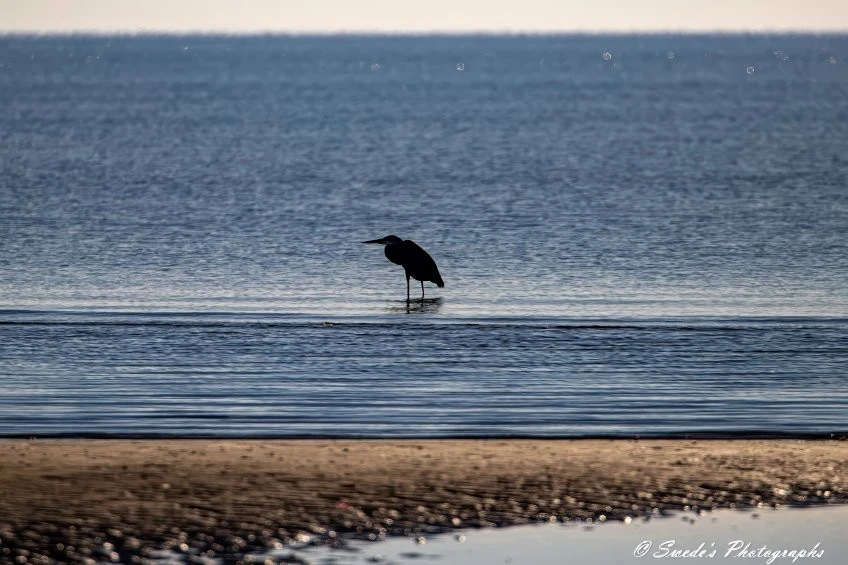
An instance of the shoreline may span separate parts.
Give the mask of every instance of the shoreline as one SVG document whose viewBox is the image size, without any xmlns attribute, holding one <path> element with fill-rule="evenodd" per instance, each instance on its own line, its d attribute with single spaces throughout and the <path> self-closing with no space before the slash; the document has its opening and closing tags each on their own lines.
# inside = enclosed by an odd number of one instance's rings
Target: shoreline
<svg viewBox="0 0 848 565">
<path fill-rule="evenodd" d="M 682 439 L 273 439 L 0 439 L 0 562 L 21 555 L 65 562 L 82 561 L 111 547 L 124 561 L 158 548 L 182 548 L 220 557 L 291 542 L 304 532 L 329 541 L 345 535 L 376 539 L 391 535 L 412 535 L 442 532 L 461 527 L 503 526 L 545 521 L 616 519 L 681 510 L 848 502 L 848 441 L 833 439 L 702 439 Z"/>
<path fill-rule="evenodd" d="M 813 441 L 826 440 L 843 441 L 848 440 L 848 430 L 821 432 L 798 432 L 753 430 L 736 432 L 694 431 L 673 433 L 625 434 L 544 435 L 522 434 L 476 435 L 413 435 L 409 434 L 387 437 L 368 434 L 355 435 L 297 434 L 262 435 L 248 434 L 209 435 L 187 434 L 124 433 L 120 434 L 99 432 L 38 434 L 10 434 L 0 435 L 0 442 L 16 440 L 39 441 L 107 440 L 114 441 L 286 441 L 365 441 L 388 442 L 429 441 L 562 441 L 613 440 L 618 441 L 693 440 L 808 440 Z"/>
</svg>

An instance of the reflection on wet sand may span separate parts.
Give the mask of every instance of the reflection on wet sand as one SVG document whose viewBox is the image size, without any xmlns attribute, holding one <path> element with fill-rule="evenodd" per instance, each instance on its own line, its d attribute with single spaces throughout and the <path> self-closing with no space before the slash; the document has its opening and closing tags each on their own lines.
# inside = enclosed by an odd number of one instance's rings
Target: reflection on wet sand
<svg viewBox="0 0 848 565">
<path fill-rule="evenodd" d="M 579 520 L 558 524 L 528 525 L 502 529 L 467 530 L 458 533 L 392 539 L 375 543 L 356 541 L 341 542 L 335 546 L 306 546 L 250 555 L 257 562 L 267 559 L 299 563 L 330 563 L 342 565 L 438 563 L 442 565 L 473 565 L 508 564 L 561 565 L 565 563 L 595 563 L 606 565 L 668 561 L 774 564 L 811 563 L 818 565 L 842 565 L 848 558 L 848 545 L 844 540 L 843 527 L 848 520 L 848 505 L 828 505 L 802 508 L 782 507 L 776 509 L 767 507 L 744 510 L 689 511 L 656 518 L 648 517 L 600 524 L 591 520 Z"/>
</svg>

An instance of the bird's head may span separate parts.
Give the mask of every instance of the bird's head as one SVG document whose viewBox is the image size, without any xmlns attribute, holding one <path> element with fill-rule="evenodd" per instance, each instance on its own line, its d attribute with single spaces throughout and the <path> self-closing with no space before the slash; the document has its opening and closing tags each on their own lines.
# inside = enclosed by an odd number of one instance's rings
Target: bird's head
<svg viewBox="0 0 848 565">
<path fill-rule="evenodd" d="M 401 238 L 395 235 L 389 235 L 382 238 L 362 242 L 365 243 L 373 243 L 385 245 L 403 242 Z"/>
</svg>

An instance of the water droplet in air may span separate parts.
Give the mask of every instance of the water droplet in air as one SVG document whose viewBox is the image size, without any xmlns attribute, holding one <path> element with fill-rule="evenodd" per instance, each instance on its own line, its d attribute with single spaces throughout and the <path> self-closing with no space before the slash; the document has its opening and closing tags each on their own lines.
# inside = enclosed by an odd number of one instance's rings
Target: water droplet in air
<svg viewBox="0 0 848 565">
<path fill-rule="evenodd" d="M 755 71 L 755 67 L 751 66 L 748 66 L 746 70 L 747 74 L 752 75 Z"/>
<path fill-rule="evenodd" d="M 828 60 L 829 63 L 833 65 L 837 64 L 838 61 L 836 56 L 831 56 Z"/>
<path fill-rule="evenodd" d="M 378 63 L 373 63 L 370 68 L 371 68 L 372 71 L 379 71 L 381 67 L 382 66 Z"/>
<path fill-rule="evenodd" d="M 602 58 L 606 61 L 608 61 L 612 59 L 612 54 L 609 52 L 605 52 L 602 54 Z"/>
<path fill-rule="evenodd" d="M 456 70 L 459 71 L 464 71 L 465 67 L 464 63 L 457 63 L 456 66 Z"/>
</svg>

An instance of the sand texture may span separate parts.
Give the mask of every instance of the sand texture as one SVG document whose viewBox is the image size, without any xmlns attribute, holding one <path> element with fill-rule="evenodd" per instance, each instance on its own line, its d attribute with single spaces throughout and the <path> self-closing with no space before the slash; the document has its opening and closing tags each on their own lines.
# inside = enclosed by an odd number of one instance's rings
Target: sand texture
<svg viewBox="0 0 848 565">
<path fill-rule="evenodd" d="M 23 555 L 31 562 L 102 560 L 104 554 L 125 562 L 142 562 L 148 549 L 166 547 L 185 552 L 232 559 L 250 548 L 274 547 L 308 531 L 326 539 L 353 531 L 362 537 L 435 532 L 451 528 L 517 524 L 533 520 L 614 519 L 672 509 L 848 501 L 848 442 L 833 440 L 409 440 L 397 441 L 291 440 L 0 440 L 0 562 L 11 562 Z"/>
</svg>

